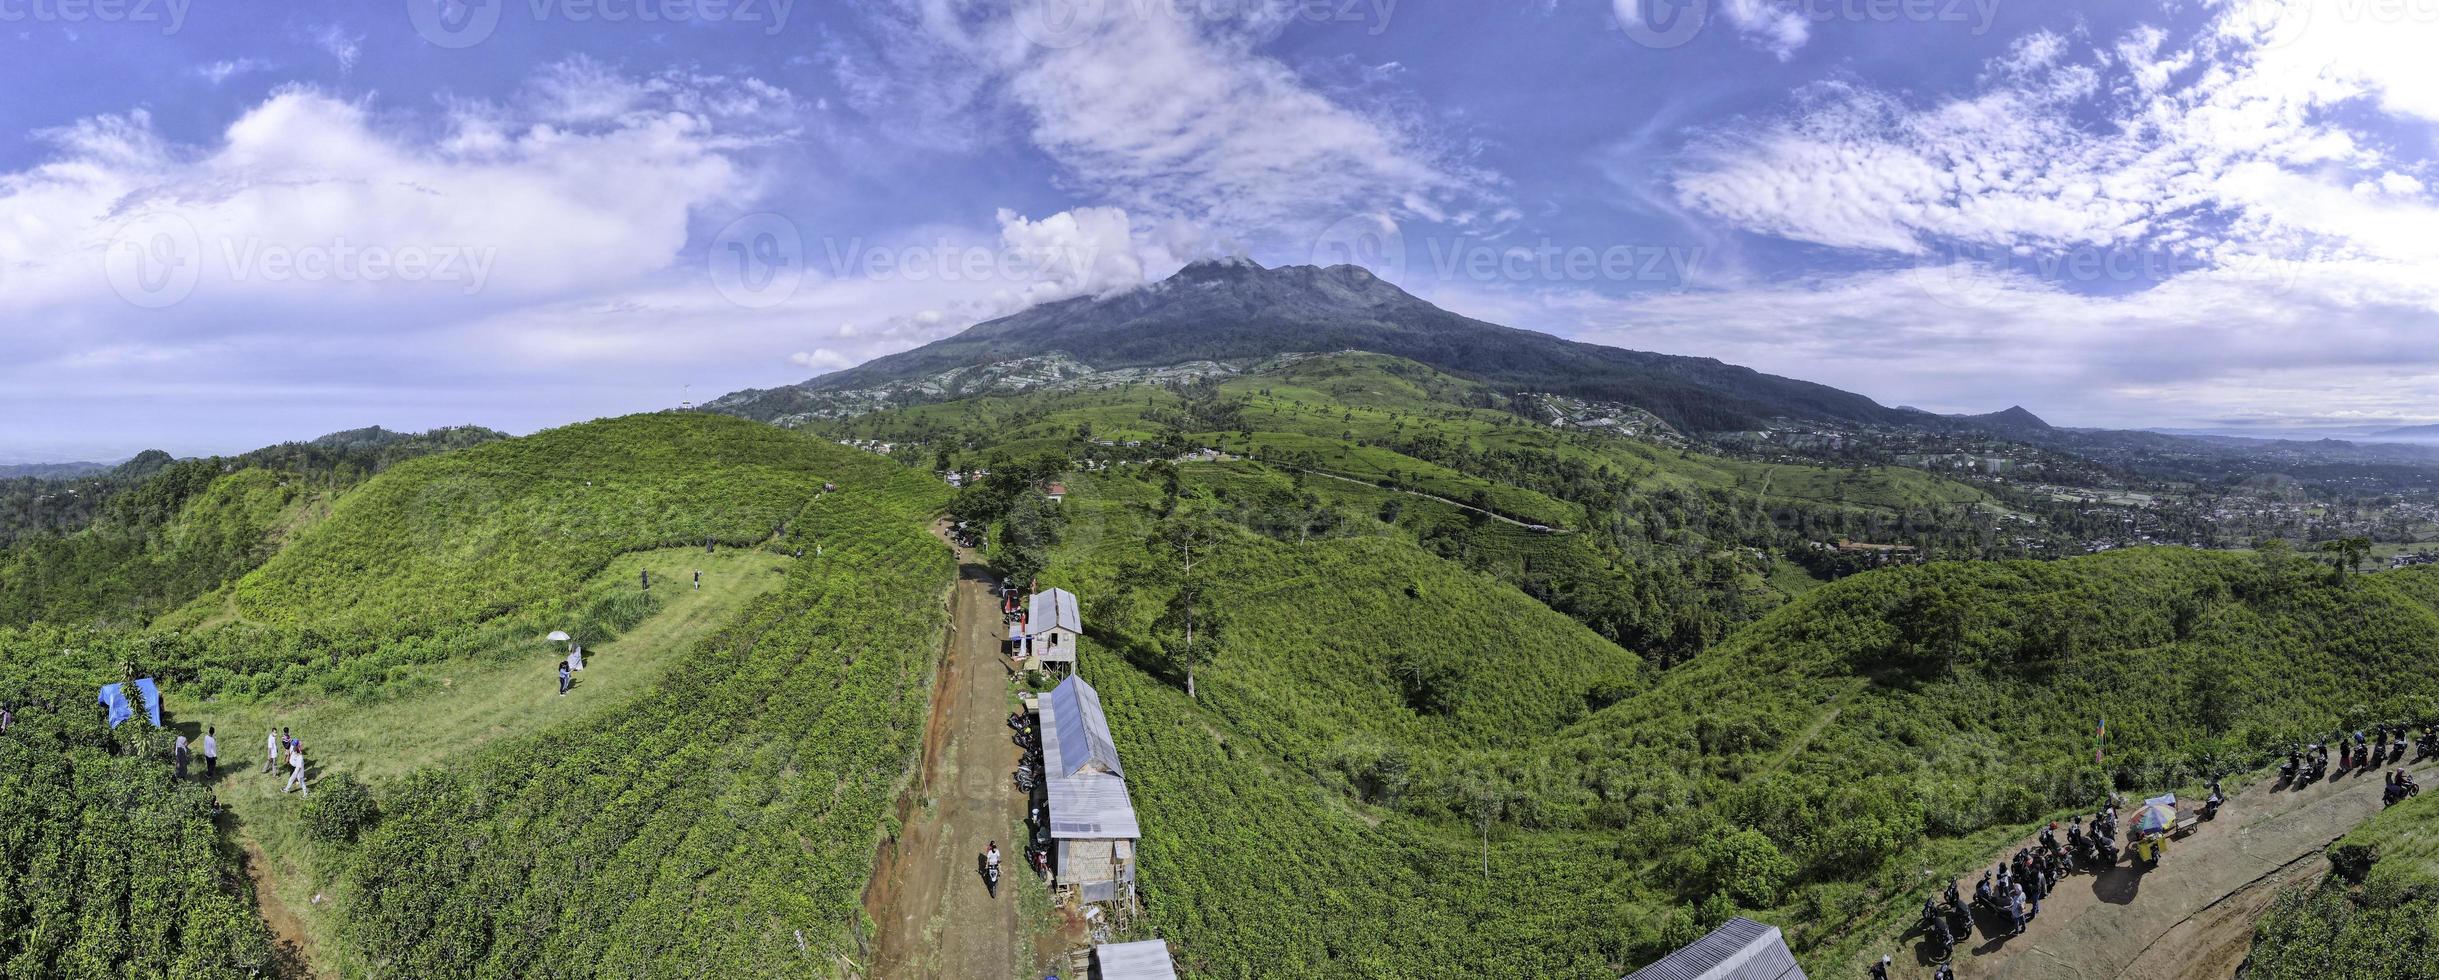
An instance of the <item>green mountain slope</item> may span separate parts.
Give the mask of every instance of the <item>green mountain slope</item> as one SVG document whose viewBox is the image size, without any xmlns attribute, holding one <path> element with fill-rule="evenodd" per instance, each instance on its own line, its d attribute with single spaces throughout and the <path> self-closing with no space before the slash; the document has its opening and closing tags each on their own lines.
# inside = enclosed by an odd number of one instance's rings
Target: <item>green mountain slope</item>
<svg viewBox="0 0 2439 980">
<path fill-rule="evenodd" d="M 1812 590 L 1689 662 L 1664 672 L 1397 538 L 1283 540 L 1238 530 L 1207 560 L 1209 614 L 1223 623 L 1196 657 L 1200 702 L 1185 699 L 1174 631 L 1157 620 L 1175 586 L 1144 544 L 1160 503 L 1114 478 L 1071 486 L 1065 538 L 1045 577 L 1084 595 L 1093 642 L 1083 670 L 1103 688 L 1146 827 L 1145 884 L 1154 928 L 1181 946 L 1200 975 L 1246 975 L 1284 968 L 1315 976 L 1620 975 L 1740 910 L 1783 924 L 1808 965 L 1831 970 L 1870 929 L 1911 914 L 1922 868 L 1964 868 L 2038 821 L 2108 793 L 2178 788 L 2263 760 L 2312 732 L 2439 706 L 2439 684 L 2412 667 L 2439 655 L 2439 574 L 2391 573 L 2338 582 L 2301 560 L 2150 549 L 2054 563 L 1949 563 L 1868 573 Z M 1217 487 L 1190 482 L 1180 513 L 1236 514 Z M 2104 761 L 2094 762 L 2092 732 L 2104 715 L 2111 731 Z M 1378 535 L 1356 520 L 1333 533 Z"/>
<path fill-rule="evenodd" d="M 0 702 L 17 708 L 26 737 L 52 730 L 116 766 L 57 767 L 6 754 L 0 805 L 37 822 L 0 851 L 10 878 L 75 860 L 94 869 L 88 912 L 53 891 L 0 905 L 12 928 L 0 946 L 11 976 L 161 975 L 143 959 L 160 946 L 199 957 L 193 976 L 246 976 L 266 952 L 260 922 L 245 916 L 212 943 L 163 937 L 161 915 L 247 895 L 231 855 L 178 842 L 179 865 L 110 864 L 131 842 L 107 833 L 134 793 L 175 805 L 152 832 L 217 845 L 201 790 L 169 785 L 165 735 L 137 723 L 106 733 L 94 719 L 93 685 L 128 674 L 157 677 L 189 715 L 170 720 L 191 736 L 231 701 L 277 717 L 282 703 L 451 697 L 429 671 L 529 663 L 539 685 L 560 649 L 540 637 L 562 627 L 597 643 L 649 617 L 660 605 L 634 581 L 599 576 L 623 555 L 670 546 L 767 547 L 789 575 L 609 719 L 439 748 L 437 765 L 371 789 L 379 817 L 313 847 L 305 865 L 272 873 L 312 874 L 351 949 L 315 958 L 358 975 L 531 975 L 549 963 L 585 963 L 578 973 L 786 975 L 831 971 L 840 961 L 886 809 L 914 747 L 951 564 L 924 527 L 947 499 L 946 487 L 885 460 L 783 430 L 713 415 L 659 415 L 596 422 L 399 465 L 338 498 L 327 515 L 280 538 L 283 548 L 237 582 L 142 630 L 41 622 L 0 632 Z M 172 527 L 241 508 L 261 477 L 209 483 L 178 510 Z M 321 793 L 344 799 L 350 758 L 316 754 Z M 84 790 L 85 770 L 133 783 Z M 247 737 L 222 730 L 231 755 L 245 758 Z M 565 923 L 547 942 L 536 926 Z"/>
<path fill-rule="evenodd" d="M 953 574 L 947 551 L 900 510 L 866 489 L 808 506 L 785 545 L 823 546 L 731 627 L 700 645 L 671 676 L 612 719 L 512 742 L 408 780 L 389 796 L 389 816 L 340 864 L 354 911 L 345 929 L 378 974 L 429 977 L 529 976 L 826 975 L 853 956 L 852 928 L 890 804 L 920 738 L 927 670 L 945 617 L 942 596 Z"/>
<path fill-rule="evenodd" d="M 0 484 L 0 624 L 55 622 L 137 627 L 241 576 L 275 553 L 285 536 L 326 513 L 330 501 L 367 478 L 400 462 L 505 438 L 489 429 L 459 428 L 409 435 L 374 429 L 333 434 L 307 443 L 286 443 L 234 457 L 177 461 L 155 450 L 100 475 L 67 481 L 26 480 Z"/>
<path fill-rule="evenodd" d="M 1269 510 L 1285 521 L 1314 511 L 1299 501 L 1309 496 L 1395 524 L 1438 553 L 1515 585 L 1608 638 L 1666 663 L 1685 659 L 1784 598 L 1764 581 L 1792 556 L 1811 557 L 1814 542 L 1848 537 L 1931 546 L 1939 553 L 2002 554 L 2016 543 L 1996 537 L 1998 507 L 1977 488 L 1913 470 L 1781 466 L 1717 457 L 1603 432 L 1553 427 L 1503 410 L 1497 392 L 1408 361 L 1378 355 L 1348 354 L 1303 359 L 1211 385 L 1152 386 L 992 397 L 890 411 L 806 427 L 831 437 L 887 440 L 901 457 L 967 468 L 1043 454 L 1141 465 L 1214 446 L 1256 461 L 1214 464 L 1271 475 L 1242 485 L 1240 506 Z M 1538 543 L 1521 540 L 1533 523 L 1573 531 Z"/>
</svg>

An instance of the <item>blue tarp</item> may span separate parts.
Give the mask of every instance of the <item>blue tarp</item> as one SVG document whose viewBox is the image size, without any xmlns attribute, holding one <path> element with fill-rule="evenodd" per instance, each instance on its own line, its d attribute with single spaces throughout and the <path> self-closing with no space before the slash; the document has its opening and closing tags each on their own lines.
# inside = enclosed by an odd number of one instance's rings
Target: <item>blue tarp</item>
<svg viewBox="0 0 2439 980">
<path fill-rule="evenodd" d="M 123 685 L 116 683 L 102 686 L 99 690 L 99 702 L 108 709 L 108 724 L 113 729 L 134 715 L 134 708 L 123 692 Z M 133 682 L 139 697 L 153 726 L 157 728 L 162 727 L 159 691 L 153 679 L 143 678 Z"/>
</svg>

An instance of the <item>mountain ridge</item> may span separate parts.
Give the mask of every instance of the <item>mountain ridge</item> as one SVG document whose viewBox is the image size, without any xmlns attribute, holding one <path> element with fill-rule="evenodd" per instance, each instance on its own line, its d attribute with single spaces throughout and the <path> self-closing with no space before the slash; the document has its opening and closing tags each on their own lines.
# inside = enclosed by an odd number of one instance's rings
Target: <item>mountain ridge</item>
<svg viewBox="0 0 2439 980">
<path fill-rule="evenodd" d="M 1830 386 L 1767 374 L 1714 359 L 1612 348 L 1482 321 L 1444 310 L 1354 265 L 1263 267 L 1247 260 L 1209 260 L 1188 265 L 1167 279 L 1125 292 L 1060 300 L 976 325 L 951 337 L 783 388 L 740 391 L 711 402 L 708 409 L 767 421 L 803 412 L 825 393 L 870 389 L 972 368 L 1059 353 L 1099 370 L 1161 367 L 1195 361 L 1251 361 L 1288 354 L 1358 350 L 1399 356 L 1492 385 L 1635 405 L 1691 432 L 1755 429 L 1775 418 L 1796 418 L 1872 425 L 1955 426 L 1954 416 L 1918 416 Z"/>
</svg>

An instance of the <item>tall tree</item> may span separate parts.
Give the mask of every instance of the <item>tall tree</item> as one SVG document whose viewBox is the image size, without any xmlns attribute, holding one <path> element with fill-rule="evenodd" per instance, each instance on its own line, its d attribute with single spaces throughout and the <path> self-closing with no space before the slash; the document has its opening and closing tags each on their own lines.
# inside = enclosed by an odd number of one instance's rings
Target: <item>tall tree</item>
<svg viewBox="0 0 2439 980">
<path fill-rule="evenodd" d="M 1206 649 L 1218 636 L 1223 618 L 1209 596 L 1207 561 L 1226 536 L 1223 527 L 1199 515 L 1173 519 L 1158 526 L 1147 542 L 1165 577 L 1177 585 L 1155 627 L 1170 658 L 1182 669 L 1190 699 L 1197 697 L 1195 671 L 1204 652 L 1197 649 L 1198 640 Z"/>
<path fill-rule="evenodd" d="M 2318 549 L 2329 554 L 2334 580 L 2342 583 L 2356 570 L 2368 555 L 2372 543 L 2368 537 L 2355 536 L 2322 543 Z"/>
</svg>

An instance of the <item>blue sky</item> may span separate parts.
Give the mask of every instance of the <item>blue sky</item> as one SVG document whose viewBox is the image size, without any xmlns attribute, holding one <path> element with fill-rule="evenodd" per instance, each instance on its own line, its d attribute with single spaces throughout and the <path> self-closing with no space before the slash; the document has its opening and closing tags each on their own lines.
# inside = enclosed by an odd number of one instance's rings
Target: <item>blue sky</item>
<svg viewBox="0 0 2439 980">
<path fill-rule="evenodd" d="M 409 0 L 367 3 L 0 1 L 0 461 L 235 451 L 340 428 L 478 423 L 518 431 L 804 379 L 1045 300 L 1128 289 L 1200 256 L 1247 255 L 1269 264 L 1360 261 L 1444 306 L 1488 319 L 1631 348 L 1706 355 L 1939 411 L 1986 411 L 2020 403 L 2062 424 L 2341 433 L 2439 419 L 2439 201 L 2432 194 L 2439 101 L 2439 0 L 2068 2 L 2017 0 L 758 0 Z"/>
</svg>

